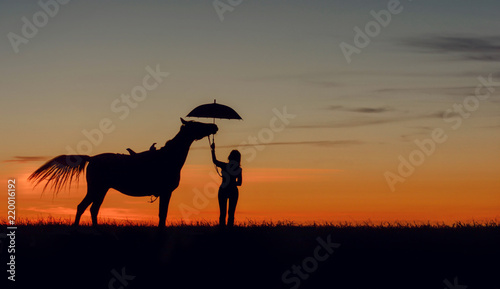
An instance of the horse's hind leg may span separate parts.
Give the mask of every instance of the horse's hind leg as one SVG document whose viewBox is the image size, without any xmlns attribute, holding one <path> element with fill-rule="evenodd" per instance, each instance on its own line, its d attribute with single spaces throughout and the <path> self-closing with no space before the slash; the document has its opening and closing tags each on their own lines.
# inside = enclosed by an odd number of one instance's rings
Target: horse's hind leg
<svg viewBox="0 0 500 289">
<path fill-rule="evenodd" d="M 82 215 L 86 209 L 92 202 L 92 200 L 88 192 L 87 194 L 81 202 L 77 207 L 77 211 L 74 224 L 72 225 L 77 226 L 78 226 Z"/>
<path fill-rule="evenodd" d="M 97 218 L 98 213 L 101 205 L 108 190 L 108 188 L 103 188 L 105 189 L 100 188 L 94 192 L 92 201 L 92 205 L 90 209 L 93 227 L 98 225 Z"/>
</svg>

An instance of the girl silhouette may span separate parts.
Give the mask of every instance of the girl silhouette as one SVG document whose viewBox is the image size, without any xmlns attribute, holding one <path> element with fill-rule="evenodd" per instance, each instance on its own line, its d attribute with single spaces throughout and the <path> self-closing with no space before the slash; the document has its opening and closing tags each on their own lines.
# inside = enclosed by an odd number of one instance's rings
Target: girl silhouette
<svg viewBox="0 0 500 289">
<path fill-rule="evenodd" d="M 219 225 L 224 228 L 226 224 L 226 211 L 228 216 L 227 226 L 231 228 L 234 224 L 234 215 L 239 195 L 238 186 L 241 186 L 242 182 L 242 170 L 240 166 L 241 158 L 241 153 L 237 150 L 232 150 L 228 157 L 228 164 L 217 160 L 215 153 L 215 144 L 212 142 L 211 147 L 212 159 L 214 164 L 221 169 L 222 179 L 222 183 L 219 188 L 218 197 L 220 212 Z M 229 200 L 229 208 L 226 207 Z"/>
</svg>

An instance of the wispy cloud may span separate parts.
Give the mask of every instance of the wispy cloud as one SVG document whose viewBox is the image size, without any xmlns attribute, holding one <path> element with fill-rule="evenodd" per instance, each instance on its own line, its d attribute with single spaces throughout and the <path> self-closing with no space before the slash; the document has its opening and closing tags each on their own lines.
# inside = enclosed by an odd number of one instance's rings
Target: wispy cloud
<svg viewBox="0 0 500 289">
<path fill-rule="evenodd" d="M 380 118 L 356 118 L 339 121 L 320 123 L 313 124 L 295 125 L 290 127 L 302 129 L 325 128 L 347 128 L 367 126 L 410 121 L 413 120 L 423 119 L 442 118 L 444 114 L 444 111 L 438 111 L 438 112 L 427 114 L 409 115 L 391 116 Z"/>
<path fill-rule="evenodd" d="M 494 125 L 482 126 L 479 128 L 494 129 L 500 129 L 500 124 L 498 124 Z"/>
<path fill-rule="evenodd" d="M 457 87 L 423 87 L 417 88 L 419 87 L 399 88 L 387 88 L 374 90 L 375 93 L 381 93 L 385 94 L 390 93 L 399 94 L 416 93 L 430 95 L 439 95 L 460 96 L 464 96 L 473 95 L 475 90 L 475 86 L 461 86 Z M 476 77 L 479 75 L 477 73 Z"/>
<path fill-rule="evenodd" d="M 420 127 L 409 127 L 415 131 L 412 133 L 405 134 L 401 135 L 401 137 L 402 141 L 407 142 L 416 140 L 415 139 L 415 138 L 423 136 L 428 136 L 434 128 L 435 127 L 422 126 L 418 126 Z"/>
<path fill-rule="evenodd" d="M 278 142 L 268 144 L 270 145 L 311 145 L 327 147 L 341 146 L 350 145 L 356 145 L 363 144 L 364 142 L 356 140 L 347 140 L 329 141 L 326 140 L 322 141 L 309 141 L 289 142 Z"/>
<path fill-rule="evenodd" d="M 419 77 L 456 77 L 456 75 L 449 75 L 440 73 L 426 72 L 423 73 L 415 72 L 389 70 L 385 71 L 379 69 L 375 70 L 357 70 L 327 71 L 296 72 L 262 75 L 251 77 L 247 77 L 243 79 L 244 81 L 275 82 L 298 82 L 306 85 L 325 88 L 345 87 L 350 85 L 349 83 L 353 77 L 393 76 L 400 77 L 408 77 L 412 78 Z M 349 81 L 345 81 L 346 77 Z"/>
<path fill-rule="evenodd" d="M 43 156 L 15 156 L 11 159 L 5 160 L 2 162 L 7 162 L 7 163 L 11 162 L 12 163 L 21 163 L 34 162 L 45 161 L 49 159 L 49 157 Z"/>
<path fill-rule="evenodd" d="M 282 142 L 276 142 L 264 144 L 260 144 L 262 145 L 271 146 L 279 146 L 302 145 L 309 145 L 325 147 L 333 147 L 342 146 L 357 145 L 364 144 L 364 142 L 363 141 L 355 140 L 339 140 L 335 141 L 327 140 L 320 140 L 316 141 L 304 141 Z M 251 147 L 256 146 L 253 144 L 246 144 L 242 145 L 239 145 L 239 147 Z M 234 148 L 234 146 L 217 146 L 220 148 Z"/>
<path fill-rule="evenodd" d="M 337 80 L 336 73 L 331 72 L 327 71 L 317 71 L 315 72 L 289 73 L 259 76 L 258 77 L 248 78 L 245 80 L 252 81 L 270 81 L 274 82 L 279 81 L 292 81 L 299 82 L 303 83 L 307 85 L 323 87 L 326 88 L 337 87 L 343 85 Z"/>
<path fill-rule="evenodd" d="M 403 45 L 409 46 L 417 49 L 421 52 L 427 53 L 446 54 L 462 60 L 491 61 L 500 61 L 500 36 L 473 37 L 453 36 L 426 36 L 402 40 Z"/>
<path fill-rule="evenodd" d="M 376 113 L 380 113 L 392 111 L 395 109 L 388 107 L 378 107 L 374 108 L 368 107 L 353 107 L 335 106 L 331 106 L 327 108 L 330 110 L 341 111 L 353 112 L 360 113 L 370 113 L 368 114 Z"/>
</svg>

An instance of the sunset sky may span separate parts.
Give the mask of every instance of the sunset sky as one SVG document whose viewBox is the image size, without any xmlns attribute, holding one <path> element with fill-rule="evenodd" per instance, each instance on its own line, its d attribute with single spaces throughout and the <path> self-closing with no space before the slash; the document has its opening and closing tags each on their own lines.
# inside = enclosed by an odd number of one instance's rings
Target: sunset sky
<svg viewBox="0 0 500 289">
<path fill-rule="evenodd" d="M 216 100 L 235 109 L 245 120 L 218 120 L 217 155 L 223 161 L 232 149 L 238 148 L 242 151 L 243 182 L 236 214 L 236 221 L 289 220 L 300 223 L 350 221 L 421 221 L 442 222 L 500 219 L 500 39 L 500 1 L 344 1 L 244 1 L 233 7 L 225 1 L 70 1 L 65 4 L 43 0 L 50 5 L 44 8 L 36 1 L 0 1 L 0 76 L 2 148 L 0 152 L 0 178 L 5 187 L 9 178 L 17 179 L 17 218 L 57 217 L 72 218 L 86 190 L 85 180 L 56 196 L 28 182 L 27 177 L 48 159 L 72 151 L 92 155 L 108 152 L 126 153 L 126 147 L 142 152 L 155 142 L 161 147 L 179 131 L 181 118 L 198 105 Z M 182 174 L 181 184 L 173 194 L 169 209 L 168 221 L 218 220 L 218 205 L 215 191 L 220 181 L 216 178 L 207 139 L 193 144 Z M 100 217 L 106 219 L 157 221 L 158 203 L 148 204 L 148 197 L 132 198 L 110 190 L 101 208 Z M 124 102 L 122 95 L 131 95 L 152 69 L 167 73 L 140 101 Z M 93 142 L 85 134 L 95 132 L 104 118 L 112 122 L 112 130 Z M 0 206 L 0 219 L 7 218 L 6 200 Z M 346 57 L 341 47 L 350 47 L 357 50 Z M 367 27 L 371 36 L 356 36 Z M 86 211 L 84 219 L 89 220 L 90 213 Z"/>
</svg>

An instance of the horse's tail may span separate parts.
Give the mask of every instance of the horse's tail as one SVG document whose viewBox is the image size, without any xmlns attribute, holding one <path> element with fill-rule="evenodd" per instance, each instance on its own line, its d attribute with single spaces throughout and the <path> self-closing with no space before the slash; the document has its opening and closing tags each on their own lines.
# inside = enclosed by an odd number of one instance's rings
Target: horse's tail
<svg viewBox="0 0 500 289">
<path fill-rule="evenodd" d="M 66 184 L 69 185 L 74 180 L 78 180 L 81 172 L 84 171 L 86 164 L 90 161 L 91 157 L 87 155 L 61 155 L 48 161 L 29 176 L 28 180 L 35 182 L 35 186 L 46 179 L 47 182 L 43 189 L 44 192 L 48 185 L 51 184 L 51 188 L 54 189 L 54 193 L 57 194 Z"/>
</svg>

